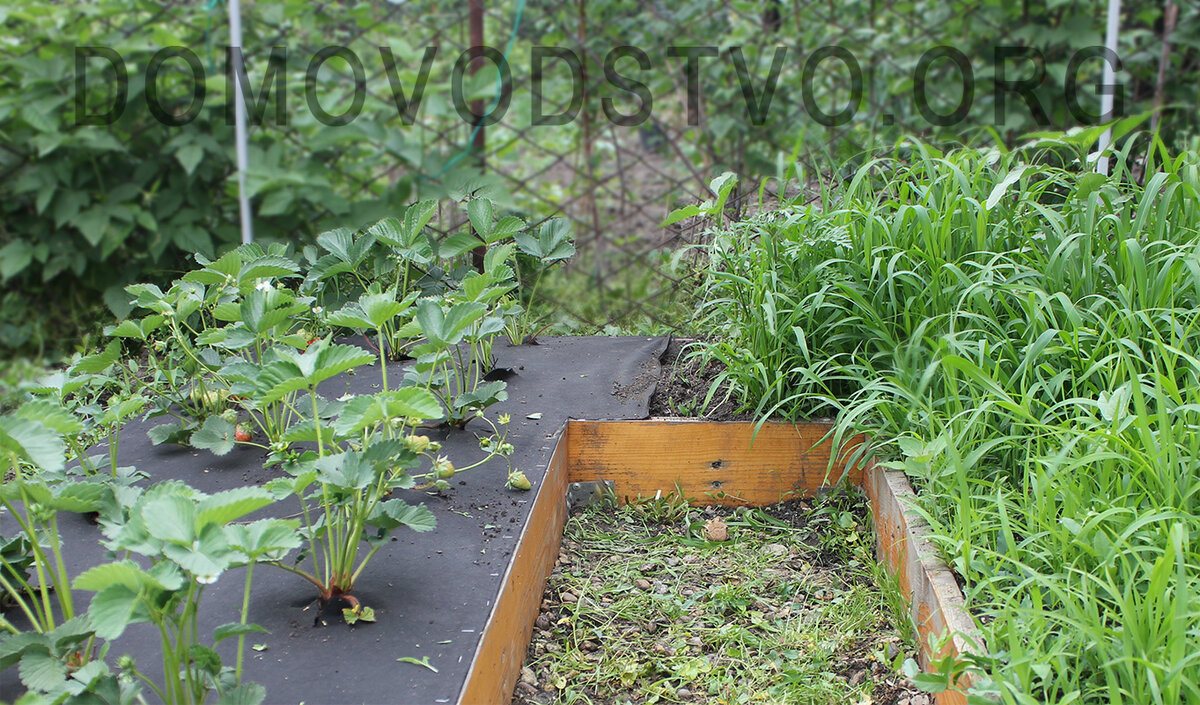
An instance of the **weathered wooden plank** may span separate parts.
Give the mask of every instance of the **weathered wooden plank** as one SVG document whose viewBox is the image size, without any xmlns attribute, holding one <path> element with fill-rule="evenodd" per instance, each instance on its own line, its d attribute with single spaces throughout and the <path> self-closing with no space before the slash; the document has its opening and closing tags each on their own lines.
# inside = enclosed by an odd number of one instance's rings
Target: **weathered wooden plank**
<svg viewBox="0 0 1200 705">
<path fill-rule="evenodd" d="M 504 579 L 503 586 L 478 647 L 458 702 L 462 705 L 500 705 L 510 702 L 540 608 L 546 581 L 558 557 L 567 514 L 565 499 L 568 475 L 566 461 L 571 432 L 569 426 L 562 431 L 541 485 L 538 489 L 530 515 L 519 539 L 517 548 Z"/>
<path fill-rule="evenodd" d="M 830 465 L 831 441 L 827 437 L 833 425 L 825 423 L 766 423 L 755 433 L 755 424 L 748 422 L 706 422 L 663 420 L 642 421 L 572 421 L 572 440 L 567 451 L 571 482 L 611 480 L 619 501 L 674 492 L 678 484 L 686 498 L 699 504 L 768 505 L 796 496 L 810 496 L 841 478 L 841 463 Z M 861 470 L 851 470 L 848 480 L 853 484 L 861 483 Z M 862 443 L 859 437 L 846 447 Z"/>
<path fill-rule="evenodd" d="M 919 660 L 923 669 L 930 670 L 930 666 L 947 654 L 961 656 L 981 641 L 964 604 L 964 599 L 951 570 L 940 558 L 926 536 L 926 524 L 910 507 L 916 495 L 903 472 L 872 465 L 865 470 L 863 487 L 869 499 L 877 542 L 877 559 L 897 578 L 918 634 Z M 965 689 L 971 684 L 969 678 L 963 677 L 956 684 L 957 688 L 935 695 L 936 705 L 966 705 Z M 931 641 L 941 647 L 934 651 Z"/>
</svg>

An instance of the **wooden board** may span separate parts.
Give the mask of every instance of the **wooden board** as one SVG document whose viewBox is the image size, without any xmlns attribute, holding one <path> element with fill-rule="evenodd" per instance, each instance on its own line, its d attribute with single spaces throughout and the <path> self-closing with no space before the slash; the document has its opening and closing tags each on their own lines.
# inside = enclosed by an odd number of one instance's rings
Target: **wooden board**
<svg viewBox="0 0 1200 705">
<path fill-rule="evenodd" d="M 939 557 L 926 536 L 926 524 L 910 507 L 916 495 L 903 472 L 872 465 L 865 471 L 863 488 L 869 498 L 877 543 L 877 558 L 899 582 L 899 586 L 909 606 L 909 615 L 917 629 L 920 666 L 929 672 L 931 665 L 946 655 L 960 656 L 979 643 L 979 636 L 965 607 L 963 596 L 950 569 Z M 966 705 L 965 691 L 971 681 L 963 676 L 956 684 L 957 688 L 935 695 L 936 705 Z M 941 645 L 935 652 L 930 642 Z"/>
<path fill-rule="evenodd" d="M 680 420 L 646 421 L 569 421 L 562 431 L 498 599 L 477 650 L 459 701 L 460 705 L 503 705 L 510 701 L 539 610 L 545 583 L 556 561 L 567 516 L 566 492 L 570 482 L 612 480 L 619 501 L 670 493 L 678 487 L 694 503 L 763 506 L 796 496 L 811 496 L 841 478 L 847 459 L 856 459 L 866 438 L 853 437 L 831 464 L 832 441 L 827 438 L 831 423 L 767 423 L 756 434 L 753 422 L 718 423 Z M 961 655 L 981 644 L 952 572 L 939 559 L 925 535 L 923 522 L 907 508 L 915 494 L 903 473 L 871 465 L 846 471 L 847 481 L 862 488 L 869 498 L 876 530 L 878 558 L 898 580 L 918 632 L 921 665 L 925 668 L 945 654 Z M 935 695 L 936 705 L 964 705 L 969 680 L 959 679 L 958 689 Z M 942 644 L 936 654 L 929 651 L 930 636 Z"/>
<path fill-rule="evenodd" d="M 462 705 L 502 704 L 510 702 L 531 637 L 534 624 L 539 612 L 546 581 L 558 557 L 567 514 L 566 497 L 568 472 L 565 467 L 570 434 L 569 425 L 560 434 L 542 484 L 537 490 L 533 509 L 519 539 L 517 548 L 504 579 L 503 586 L 479 644 L 458 702 Z"/>
<path fill-rule="evenodd" d="M 654 420 L 646 421 L 572 421 L 567 463 L 571 482 L 612 480 L 618 501 L 672 493 L 679 485 L 685 497 L 697 504 L 747 505 L 758 506 L 773 504 L 795 496 L 810 496 L 839 480 L 843 469 L 840 461 L 830 465 L 832 442 L 826 438 L 833 426 L 826 423 L 765 423 L 756 434 L 754 422 L 701 422 L 681 420 Z M 851 470 L 848 480 L 853 484 L 861 484 L 862 470 Z M 849 450 L 863 441 L 857 437 L 846 446 Z"/>
</svg>

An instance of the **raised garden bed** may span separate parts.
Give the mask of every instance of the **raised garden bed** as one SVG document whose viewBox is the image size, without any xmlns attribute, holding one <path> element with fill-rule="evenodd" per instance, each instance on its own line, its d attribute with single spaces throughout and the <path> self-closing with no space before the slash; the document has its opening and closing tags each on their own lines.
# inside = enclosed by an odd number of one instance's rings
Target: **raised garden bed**
<svg viewBox="0 0 1200 705">
<path fill-rule="evenodd" d="M 548 479 L 540 494 L 519 552 L 529 557 L 529 562 L 511 576 L 505 591 L 523 597 L 513 603 L 520 612 L 511 622 L 525 631 L 505 638 L 506 648 L 494 650 L 480 664 L 500 664 L 508 680 L 485 697 L 482 691 L 468 702 L 504 702 L 521 675 L 516 665 L 539 613 L 542 580 L 552 572 L 560 551 L 559 540 L 568 516 L 568 505 L 560 499 L 571 485 L 600 481 L 611 483 L 611 493 L 620 501 L 680 493 L 700 504 L 732 507 L 767 506 L 789 499 L 817 496 L 841 476 L 848 486 L 861 488 L 868 499 L 876 539 L 875 556 L 894 578 L 917 635 L 917 658 L 922 668 L 931 669 L 944 657 L 964 654 L 978 639 L 953 576 L 923 536 L 923 522 L 909 509 L 913 492 L 902 472 L 884 469 L 868 462 L 866 468 L 844 465 L 862 439 L 855 439 L 840 450 L 831 466 L 832 445 L 826 437 L 832 427 L 829 423 L 808 424 L 693 421 L 677 419 L 655 419 L 639 421 L 573 421 L 568 424 L 548 477 L 561 477 L 558 487 Z M 932 698 L 940 705 L 964 703 L 967 681 L 963 680 Z M 481 668 L 496 678 L 494 667 Z"/>
<path fill-rule="evenodd" d="M 269 702 L 507 703 L 512 698 L 543 601 L 545 581 L 560 558 L 560 542 L 569 511 L 567 491 L 577 483 L 607 482 L 618 499 L 659 496 L 677 491 L 703 505 L 730 507 L 762 506 L 819 493 L 842 473 L 839 462 L 831 466 L 827 424 L 787 424 L 717 423 L 672 419 L 644 420 L 667 340 L 660 338 L 548 339 L 536 346 L 497 347 L 498 367 L 511 369 L 508 400 L 495 409 L 513 415 L 509 439 L 517 448 L 510 461 L 527 474 L 533 491 L 524 493 L 502 488 L 506 469 L 498 459 L 457 479 L 445 493 L 400 492 L 409 503 L 425 502 L 438 518 L 437 530 L 428 534 L 400 533 L 382 549 L 355 589 L 358 598 L 375 609 L 378 623 L 348 626 L 316 614 L 311 588 L 289 574 L 264 568 L 256 572 L 249 605 L 251 617 L 269 633 L 252 635 L 245 679 L 265 685 Z M 896 576 L 918 632 L 922 666 L 937 660 L 927 639 L 957 628 L 970 633 L 952 577 L 912 532 L 917 526 L 898 498 L 908 490 L 902 474 L 869 467 L 848 469 L 847 483 L 866 488 L 882 560 Z M 205 452 L 149 445 L 142 424 L 133 423 L 123 430 L 119 461 L 148 471 L 156 481 L 176 477 L 206 492 L 266 483 L 275 472 L 263 468 L 264 452 L 243 448 L 219 459 Z M 207 591 L 199 616 L 201 632 L 234 620 L 242 600 L 240 569 L 235 569 Z M 104 560 L 95 527 L 80 517 L 63 517 L 68 568 L 73 575 Z M 134 625 L 117 644 L 114 654 L 129 653 L 141 664 L 155 664 L 157 635 L 144 625 Z M 442 431 L 436 436 L 459 457 L 469 458 L 477 436 L 467 431 Z M 375 376 L 348 376 L 335 383 L 352 392 L 371 393 Z M 0 674 L 0 687 L 6 695 L 21 692 L 14 668 Z M 277 516 L 296 512 L 286 501 L 269 507 Z M 939 695 L 938 703 L 962 702 L 957 692 Z M 966 643 L 958 636 L 942 648 L 961 651 Z M 862 681 L 879 676 L 868 666 Z"/>
<path fill-rule="evenodd" d="M 929 701 L 898 672 L 898 665 L 912 656 L 911 628 L 899 597 L 874 560 L 866 499 L 856 492 L 838 492 L 816 501 L 799 499 L 762 509 L 715 506 L 691 508 L 676 494 L 634 502 L 619 509 L 604 503 L 574 512 L 567 524 L 560 555 L 550 578 L 513 701 L 514 705 L 542 705 L 555 702 L 734 702 L 765 698 L 775 702 L 916 704 Z"/>
<path fill-rule="evenodd" d="M 537 346 L 496 347 L 497 367 L 511 369 L 507 401 L 493 408 L 512 417 L 508 439 L 517 449 L 509 460 L 529 477 L 532 493 L 505 489 L 506 466 L 500 458 L 458 476 L 447 493 L 400 491 L 410 504 L 425 503 L 438 520 L 431 533 L 397 532 L 356 584 L 355 595 L 376 612 L 377 623 L 346 626 L 339 615 L 328 615 L 318 623 L 312 586 L 286 572 L 263 566 L 255 570 L 249 608 L 252 619 L 270 633 L 249 635 L 245 679 L 265 685 L 270 703 L 457 702 L 534 501 L 543 483 L 561 429 L 571 414 L 613 418 L 645 416 L 664 338 L 547 338 Z M 154 482 L 177 478 L 208 494 L 243 486 L 259 486 L 284 473 L 277 467 L 263 469 L 264 451 L 242 447 L 221 458 L 206 451 L 152 445 L 146 438 L 146 424 L 132 422 L 122 431 L 118 462 L 147 471 Z M 76 575 L 105 560 L 98 528 L 81 515 L 63 514 L 60 520 L 69 574 Z M 236 619 L 242 600 L 242 569 L 232 569 L 207 588 L 200 606 L 199 627 L 203 634 Z M 158 633 L 146 625 L 133 625 L 114 645 L 113 657 L 128 653 L 149 672 L 157 661 Z M 464 430 L 429 432 L 442 441 L 445 454 L 463 460 L 482 456 L 473 423 Z M 374 373 L 339 377 L 327 393 L 369 393 L 380 378 Z M 0 689 L 6 701 L 22 691 L 15 666 L 0 673 Z M 279 502 L 266 509 L 280 517 L 299 511 L 295 503 Z M 218 649 L 229 660 L 233 640 L 226 640 Z M 427 661 L 429 668 L 398 661 L 398 657 Z"/>
</svg>

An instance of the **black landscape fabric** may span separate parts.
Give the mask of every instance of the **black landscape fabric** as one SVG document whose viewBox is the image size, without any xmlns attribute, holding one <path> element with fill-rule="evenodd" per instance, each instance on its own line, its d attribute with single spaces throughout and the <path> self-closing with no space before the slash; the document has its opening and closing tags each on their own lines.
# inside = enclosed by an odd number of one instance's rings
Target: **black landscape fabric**
<svg viewBox="0 0 1200 705">
<path fill-rule="evenodd" d="M 514 347 L 496 344 L 496 367 L 510 369 L 507 401 L 488 410 L 489 417 L 510 413 L 509 440 L 517 448 L 510 461 L 533 483 L 530 493 L 505 489 L 507 466 L 499 458 L 452 479 L 453 488 L 442 496 L 410 491 L 404 498 L 411 503 L 424 502 L 437 515 L 437 529 L 425 534 L 398 529 L 391 543 L 376 555 L 356 584 L 355 596 L 376 611 L 377 623 L 348 626 L 332 616 L 324 626 L 314 626 L 316 588 L 296 576 L 265 565 L 255 570 L 249 618 L 270 632 L 247 636 L 245 679 L 266 686 L 268 703 L 349 704 L 452 703 L 456 700 L 561 429 L 567 419 L 645 419 L 667 339 L 640 337 L 588 337 L 580 338 L 542 338 L 539 345 Z M 277 467 L 263 469 L 264 451 L 239 447 L 225 457 L 176 446 L 152 446 L 144 431 L 162 420 L 130 424 L 122 433 L 119 462 L 150 474 L 151 482 L 177 478 L 207 493 L 264 482 L 283 472 Z M 238 620 L 245 569 L 228 571 L 204 592 L 200 610 L 201 634 L 210 635 L 216 626 Z M 60 517 L 71 576 L 105 560 L 98 529 L 77 515 Z M 147 625 L 134 625 L 113 645 L 108 662 L 128 652 L 146 673 L 160 673 L 157 632 Z M 429 432 L 456 466 L 464 466 L 483 456 L 477 441 L 487 428 L 473 421 L 464 431 Z M 374 392 L 379 373 L 370 366 L 337 381 L 338 388 L 322 388 L 324 395 Z M 9 702 L 22 692 L 15 666 L 0 674 L 0 697 Z M 282 517 L 296 511 L 297 504 L 283 501 L 263 511 Z M 234 638 L 219 645 L 224 660 L 231 664 Z M 432 669 L 396 660 L 403 657 L 427 660 Z M 90 600 L 90 593 L 81 593 L 76 599 Z"/>
</svg>

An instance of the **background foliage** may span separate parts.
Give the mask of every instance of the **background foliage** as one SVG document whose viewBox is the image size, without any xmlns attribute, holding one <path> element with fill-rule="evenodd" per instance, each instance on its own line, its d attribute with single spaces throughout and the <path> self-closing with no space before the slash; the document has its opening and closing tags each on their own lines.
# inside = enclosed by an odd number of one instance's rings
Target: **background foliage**
<svg viewBox="0 0 1200 705">
<path fill-rule="evenodd" d="M 507 53 L 512 74 L 503 120 L 487 128 L 483 153 L 469 151 L 472 129 L 455 111 L 452 66 L 468 45 L 467 3 L 243 2 L 244 41 L 253 102 L 248 183 L 257 239 L 301 245 L 333 226 L 363 227 L 415 199 L 452 199 L 477 191 L 526 221 L 561 213 L 574 220 L 582 255 L 538 290 L 549 320 L 564 331 L 676 329 L 688 323 L 693 266 L 677 250 L 704 238 L 686 222 L 664 230 L 658 225 L 672 206 L 709 196 L 708 180 L 727 169 L 743 176 L 729 203 L 734 210 L 753 196 L 806 192 L 851 170 L 873 151 L 913 132 L 940 141 L 1007 142 L 1035 128 L 1069 128 L 1075 122 L 1064 106 L 1068 63 L 1074 51 L 1101 43 L 1104 3 L 1094 0 L 1049 3 L 957 2 L 644 2 L 640 1 L 487 3 L 485 43 Z M 0 346 L 35 352 L 122 310 L 121 286 L 144 278 L 167 282 L 192 251 L 215 257 L 239 241 L 225 46 L 230 41 L 223 3 L 93 0 L 73 5 L 36 1 L 0 8 L 0 276 L 7 288 L 0 312 Z M 1187 144 L 1200 81 L 1200 8 L 1181 3 L 1164 74 L 1162 136 L 1168 146 Z M 938 128 L 921 117 L 912 81 L 922 53 L 941 44 L 964 52 L 976 81 L 972 106 L 963 122 Z M 1153 105 L 1162 50 L 1163 2 L 1126 2 L 1122 22 L 1124 112 L 1141 113 Z M 359 117 L 340 127 L 321 124 L 308 105 L 304 76 L 314 55 L 327 46 L 346 46 L 361 60 L 365 97 Z M 165 126 L 147 109 L 145 75 L 155 51 L 184 46 L 199 58 L 205 98 L 193 120 L 180 127 Z M 80 125 L 76 119 L 76 46 L 107 46 L 122 57 L 129 73 L 127 109 L 113 125 Z M 1009 60 L 1011 78 L 1046 72 L 1036 93 L 1045 121 L 1014 95 L 995 105 L 996 46 L 1034 48 L 1045 61 Z M 615 46 L 635 46 L 649 57 L 646 69 L 627 57 L 609 67 L 631 81 L 642 81 L 653 100 L 652 116 L 640 125 L 613 125 L 604 108 L 633 114 L 639 101 L 618 78 L 605 75 L 605 58 Z M 351 106 L 355 74 L 344 58 L 331 58 L 319 73 L 315 91 L 324 111 L 337 115 Z M 188 112 L 192 82 L 182 58 L 165 61 L 157 83 L 158 98 L 173 116 Z M 943 114 L 958 100 L 956 66 L 943 59 L 930 66 L 930 106 Z M 93 113 L 112 103 L 115 82 L 108 63 L 88 60 L 84 104 Z M 712 46 L 719 55 L 699 60 L 697 113 L 690 122 L 684 59 L 667 55 L 670 46 Z M 844 47 L 864 72 L 857 106 L 850 74 L 835 57 L 819 64 L 805 90 L 805 64 L 825 46 Z M 426 48 L 436 46 L 419 110 L 409 119 L 396 108 L 391 79 L 412 100 Z M 533 47 L 568 48 L 581 57 L 579 81 L 562 61 L 549 63 L 535 84 Z M 494 72 L 486 68 L 465 81 L 464 98 L 490 106 L 497 92 Z M 533 102 L 543 100 L 547 114 L 566 108 L 579 88 L 578 115 L 564 125 L 534 125 Z M 1079 72 L 1083 106 L 1094 113 L 1098 60 Z M 845 125 L 823 126 L 810 112 L 835 113 L 844 105 L 855 109 Z M 287 85 L 281 112 L 266 78 L 274 67 Z M 777 88 L 767 104 L 765 85 L 777 73 Z M 391 77 L 381 47 L 394 58 Z"/>
</svg>

